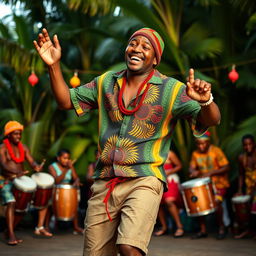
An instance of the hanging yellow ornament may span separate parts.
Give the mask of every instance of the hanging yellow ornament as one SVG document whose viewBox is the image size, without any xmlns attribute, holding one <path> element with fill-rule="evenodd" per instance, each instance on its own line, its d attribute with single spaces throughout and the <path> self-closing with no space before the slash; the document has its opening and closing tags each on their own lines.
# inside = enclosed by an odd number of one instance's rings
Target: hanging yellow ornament
<svg viewBox="0 0 256 256">
<path fill-rule="evenodd" d="M 78 77 L 78 73 L 76 72 L 74 72 L 74 76 L 70 79 L 70 85 L 74 88 L 80 85 L 80 79 Z"/>
</svg>

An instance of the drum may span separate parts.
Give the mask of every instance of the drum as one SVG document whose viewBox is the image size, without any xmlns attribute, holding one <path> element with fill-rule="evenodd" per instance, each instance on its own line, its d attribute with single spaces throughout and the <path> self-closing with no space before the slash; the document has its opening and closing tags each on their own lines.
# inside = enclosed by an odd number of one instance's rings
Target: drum
<svg viewBox="0 0 256 256">
<path fill-rule="evenodd" d="M 250 202 L 250 196 L 248 195 L 242 195 L 240 196 L 236 196 L 231 199 L 233 208 L 234 213 L 235 211 L 236 221 L 240 224 L 248 223 L 250 216 L 251 205 Z"/>
<path fill-rule="evenodd" d="M 53 209 L 55 216 L 57 220 L 68 221 L 72 220 L 75 216 L 77 211 L 78 203 L 78 193 L 79 191 L 77 187 L 67 184 L 60 184 L 55 186 L 53 196 Z"/>
<path fill-rule="evenodd" d="M 181 190 L 186 210 L 188 216 L 196 217 L 197 216 L 203 216 L 211 213 L 215 211 L 216 209 L 216 205 L 213 188 L 211 181 L 211 179 L 207 177 L 208 178 L 199 178 L 188 181 L 181 184 Z"/>
<path fill-rule="evenodd" d="M 251 210 L 251 214 L 256 214 L 256 191 L 253 196 Z"/>
<path fill-rule="evenodd" d="M 32 201 L 33 206 L 37 209 L 41 209 L 47 207 L 50 199 L 52 195 L 53 186 L 54 184 L 54 180 L 53 176 L 47 173 L 39 172 L 38 173 L 34 173 L 31 177 L 36 183 L 37 185 L 37 189 L 34 195 L 33 202 Z"/>
<path fill-rule="evenodd" d="M 29 204 L 32 198 L 33 194 L 33 193 L 36 189 L 36 184 L 34 181 L 34 180 L 27 176 L 20 176 L 22 177 L 15 178 L 13 182 L 14 186 L 13 187 L 13 193 L 16 201 L 15 206 L 15 211 L 18 212 L 23 212 L 27 210 L 29 206 Z"/>
</svg>

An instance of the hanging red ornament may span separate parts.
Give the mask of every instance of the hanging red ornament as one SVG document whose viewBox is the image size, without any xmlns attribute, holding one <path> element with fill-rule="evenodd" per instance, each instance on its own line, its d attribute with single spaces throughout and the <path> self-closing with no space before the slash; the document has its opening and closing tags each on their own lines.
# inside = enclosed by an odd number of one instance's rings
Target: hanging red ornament
<svg viewBox="0 0 256 256">
<path fill-rule="evenodd" d="M 39 80 L 35 73 L 33 72 L 35 71 L 32 71 L 30 76 L 28 78 L 28 82 L 30 83 L 32 87 L 36 85 L 37 84 Z"/>
<path fill-rule="evenodd" d="M 78 73 L 76 72 L 74 72 L 74 76 L 70 79 L 70 85 L 74 88 L 80 85 L 80 79 L 78 77 Z"/>
<path fill-rule="evenodd" d="M 235 68 L 235 65 L 233 65 L 232 68 L 233 69 L 229 72 L 228 77 L 231 81 L 233 83 L 234 83 L 238 80 L 239 76 L 239 75 Z"/>
</svg>

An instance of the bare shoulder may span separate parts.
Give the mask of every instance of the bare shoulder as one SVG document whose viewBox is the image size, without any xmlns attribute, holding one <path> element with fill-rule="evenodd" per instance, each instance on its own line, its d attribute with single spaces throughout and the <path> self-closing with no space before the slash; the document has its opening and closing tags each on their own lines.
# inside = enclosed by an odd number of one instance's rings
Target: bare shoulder
<svg viewBox="0 0 256 256">
<path fill-rule="evenodd" d="M 243 162 L 244 154 L 245 153 L 241 153 L 238 157 L 238 160 L 241 164 Z"/>
<path fill-rule="evenodd" d="M 22 143 L 23 148 L 25 152 L 29 152 L 29 148 L 24 144 Z"/>
<path fill-rule="evenodd" d="M 5 152 L 7 149 L 5 144 L 3 143 L 4 144 L 0 144 L 0 152 Z"/>
</svg>

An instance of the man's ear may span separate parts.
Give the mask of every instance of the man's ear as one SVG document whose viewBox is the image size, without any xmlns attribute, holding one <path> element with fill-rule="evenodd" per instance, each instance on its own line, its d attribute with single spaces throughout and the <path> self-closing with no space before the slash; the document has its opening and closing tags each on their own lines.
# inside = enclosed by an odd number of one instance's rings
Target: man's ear
<svg viewBox="0 0 256 256">
<path fill-rule="evenodd" d="M 157 61 L 156 57 L 154 57 L 153 64 L 155 67 L 157 65 Z"/>
</svg>

